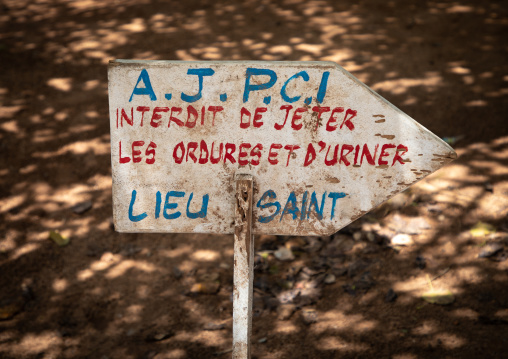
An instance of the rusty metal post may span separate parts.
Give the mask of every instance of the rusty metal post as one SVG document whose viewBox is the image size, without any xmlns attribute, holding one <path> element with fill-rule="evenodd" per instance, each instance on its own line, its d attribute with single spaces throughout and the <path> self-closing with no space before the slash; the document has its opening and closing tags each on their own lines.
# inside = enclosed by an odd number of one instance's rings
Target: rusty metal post
<svg viewBox="0 0 508 359">
<path fill-rule="evenodd" d="M 253 177 L 250 175 L 236 175 L 236 185 L 234 251 L 234 281 L 233 304 L 233 348 L 232 359 L 250 359 L 251 355 L 251 344 L 252 312 L 253 280 L 254 242 L 252 227 Z"/>
</svg>

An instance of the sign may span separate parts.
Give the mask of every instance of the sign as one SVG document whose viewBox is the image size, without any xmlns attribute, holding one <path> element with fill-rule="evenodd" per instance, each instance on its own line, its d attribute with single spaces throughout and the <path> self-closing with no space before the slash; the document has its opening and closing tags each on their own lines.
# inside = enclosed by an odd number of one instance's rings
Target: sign
<svg viewBox="0 0 508 359">
<path fill-rule="evenodd" d="M 451 147 L 363 84 L 337 64 L 330 62 L 201 62 L 116 60 L 109 64 L 109 90 L 113 183 L 114 221 L 117 230 L 123 232 L 191 232 L 229 234 L 234 233 L 235 197 L 235 174 L 252 175 L 254 182 L 253 205 L 253 234 L 304 235 L 330 235 L 457 157 Z"/>
</svg>

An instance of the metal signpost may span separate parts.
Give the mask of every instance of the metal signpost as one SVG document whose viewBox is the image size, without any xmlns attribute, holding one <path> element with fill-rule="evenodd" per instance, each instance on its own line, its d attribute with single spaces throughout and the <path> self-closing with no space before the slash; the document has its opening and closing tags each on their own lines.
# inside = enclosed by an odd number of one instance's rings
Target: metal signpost
<svg viewBox="0 0 508 359">
<path fill-rule="evenodd" d="M 371 90 L 338 65 L 330 62 L 203 62 L 115 60 L 109 65 L 109 90 L 112 160 L 114 221 L 116 229 L 121 232 L 186 232 L 234 234 L 234 262 L 233 358 L 250 358 L 250 337 L 253 270 L 253 234 L 300 235 L 330 235 L 455 158 L 456 154 L 450 146 Z"/>
</svg>

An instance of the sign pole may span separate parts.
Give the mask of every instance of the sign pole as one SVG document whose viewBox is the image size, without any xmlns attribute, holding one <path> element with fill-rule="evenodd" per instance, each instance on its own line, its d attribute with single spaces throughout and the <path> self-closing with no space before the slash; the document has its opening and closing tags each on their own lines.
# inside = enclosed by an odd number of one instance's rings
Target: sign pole
<svg viewBox="0 0 508 359">
<path fill-rule="evenodd" d="M 233 303 L 233 348 L 232 359 L 250 359 L 251 355 L 251 345 L 250 341 L 252 324 L 253 267 L 254 255 L 254 241 L 252 229 L 253 176 L 249 175 L 236 175 L 235 218 L 234 247 L 234 280 Z"/>
</svg>

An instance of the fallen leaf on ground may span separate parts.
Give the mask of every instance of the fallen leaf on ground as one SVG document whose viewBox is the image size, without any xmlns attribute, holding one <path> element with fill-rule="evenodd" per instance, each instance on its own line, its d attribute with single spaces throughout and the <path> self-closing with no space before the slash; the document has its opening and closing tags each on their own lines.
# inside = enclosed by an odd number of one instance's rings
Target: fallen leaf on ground
<svg viewBox="0 0 508 359">
<path fill-rule="evenodd" d="M 455 299 L 455 298 L 453 294 L 450 290 L 441 289 L 443 290 L 431 289 L 430 291 L 426 292 L 422 295 L 422 298 L 426 301 L 433 304 L 443 305 L 447 305 L 453 303 Z"/>
<path fill-rule="evenodd" d="M 290 261 L 294 260 L 294 256 L 291 250 L 285 247 L 280 247 L 276 252 L 275 250 L 274 255 L 278 260 L 283 261 Z"/>
<path fill-rule="evenodd" d="M 219 290 L 220 286 L 220 282 L 216 281 L 212 282 L 207 282 L 197 283 L 192 286 L 190 290 L 191 295 L 192 294 L 216 294 Z"/>
<path fill-rule="evenodd" d="M 483 237 L 493 233 L 496 231 L 495 227 L 490 224 L 486 223 L 480 221 L 480 222 L 476 223 L 470 230 L 470 234 L 474 237 Z"/>
<path fill-rule="evenodd" d="M 70 240 L 69 238 L 65 237 L 57 231 L 50 231 L 49 236 L 50 239 L 60 246 L 64 246 L 68 244 Z"/>
</svg>

